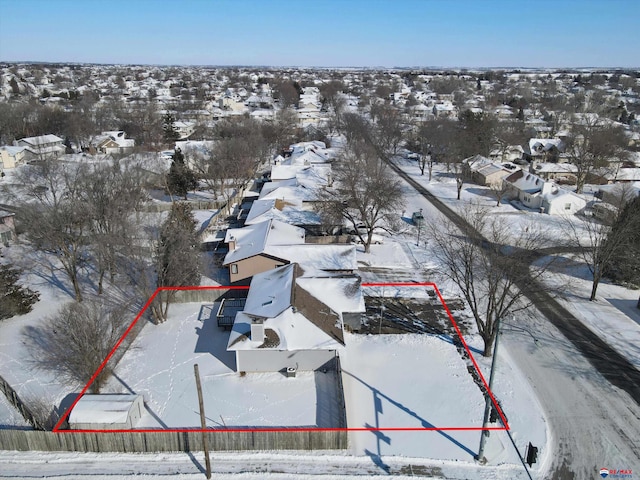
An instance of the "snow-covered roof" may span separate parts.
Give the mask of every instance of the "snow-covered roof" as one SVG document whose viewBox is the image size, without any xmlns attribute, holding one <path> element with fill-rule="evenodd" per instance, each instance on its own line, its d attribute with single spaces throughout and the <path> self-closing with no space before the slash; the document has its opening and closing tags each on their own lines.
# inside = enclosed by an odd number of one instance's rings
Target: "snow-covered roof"
<svg viewBox="0 0 640 480">
<path fill-rule="evenodd" d="M 63 139 L 60 138 L 55 135 L 51 134 L 39 136 L 33 137 L 26 137 L 19 140 L 19 142 L 23 142 L 33 146 L 37 146 L 46 145 L 52 143 L 62 143 Z"/>
<path fill-rule="evenodd" d="M 283 185 L 271 190 L 266 193 L 262 191 L 259 198 L 262 199 L 280 199 L 292 204 L 299 205 L 305 201 L 311 201 L 318 200 L 318 196 L 315 192 L 315 190 L 302 185 L 297 185 L 293 186 L 289 185 Z"/>
<path fill-rule="evenodd" d="M 529 152 L 533 155 L 541 154 L 555 148 L 559 150 L 563 150 L 564 144 L 561 139 L 556 138 L 550 139 L 545 139 L 533 138 L 529 140 Z"/>
<path fill-rule="evenodd" d="M 22 152 L 27 148 L 23 146 L 12 146 L 6 145 L 0 147 L 0 150 L 5 150 L 9 155 L 14 156 Z"/>
<path fill-rule="evenodd" d="M 365 307 L 364 298 L 361 287 L 361 281 L 359 277 L 351 276 L 346 277 L 301 277 L 296 280 L 296 284 L 308 292 L 314 297 L 324 303 L 332 309 L 340 314 L 350 312 L 350 313 L 365 312 Z"/>
<path fill-rule="evenodd" d="M 569 163 L 537 163 L 534 167 L 537 173 L 573 173 L 577 172 L 577 166 L 573 164 Z"/>
<path fill-rule="evenodd" d="M 305 166 L 291 165 L 283 165 L 281 164 L 272 166 L 271 171 L 271 182 L 292 179 L 296 178 L 297 173 Z"/>
<path fill-rule="evenodd" d="M 140 396 L 128 394 L 85 394 L 78 402 L 73 409 L 69 417 L 69 423 L 92 423 L 107 424 L 126 423 L 129 411 L 134 403 Z"/>
<path fill-rule="evenodd" d="M 247 298 L 244 309 L 245 314 L 258 317 L 269 318 L 276 317 L 286 309 L 291 306 L 291 299 L 294 276 L 295 263 L 287 265 L 254 275 Z"/>
<path fill-rule="evenodd" d="M 343 311 L 364 311 L 364 306 L 359 277 L 304 278 L 304 271 L 296 264 L 291 264 L 255 275 L 252 279 L 244 311 L 237 314 L 228 342 L 227 350 L 310 350 L 327 349 L 334 350 L 344 345 L 341 315 Z M 265 337 L 251 339 L 251 329 L 252 319 L 256 317 L 262 319 Z"/>
<path fill-rule="evenodd" d="M 316 244 L 301 244 L 297 245 L 278 245 L 270 246 L 265 249 L 266 253 L 277 258 L 281 258 L 293 263 L 299 263 L 306 273 L 325 271 L 354 271 L 358 269 L 356 254 L 356 250 L 354 245 L 338 245 L 330 244 L 326 245 Z"/>
<path fill-rule="evenodd" d="M 526 173 L 520 170 L 505 178 L 505 180 L 518 190 L 529 193 L 536 193 L 542 191 L 545 181 L 536 175 L 530 173 Z"/>
<path fill-rule="evenodd" d="M 283 186 L 297 186 L 298 182 L 296 178 L 292 178 L 284 180 L 274 181 L 264 183 L 261 190 L 256 196 L 259 198 Z"/>
<path fill-rule="evenodd" d="M 229 251 L 225 257 L 223 264 L 225 265 L 255 256 L 261 253 L 266 253 L 267 246 L 303 244 L 305 240 L 305 234 L 304 229 L 285 223 L 279 221 L 275 219 L 271 219 L 242 227 L 244 228 L 229 229 L 225 237 L 225 244 L 235 240 L 235 249 Z"/>
<path fill-rule="evenodd" d="M 292 225 L 321 225 L 321 220 L 318 213 L 310 210 L 301 210 L 299 205 L 279 199 L 261 199 L 254 201 L 244 224 L 248 225 L 264 221 L 270 219 L 276 219 Z"/>
</svg>

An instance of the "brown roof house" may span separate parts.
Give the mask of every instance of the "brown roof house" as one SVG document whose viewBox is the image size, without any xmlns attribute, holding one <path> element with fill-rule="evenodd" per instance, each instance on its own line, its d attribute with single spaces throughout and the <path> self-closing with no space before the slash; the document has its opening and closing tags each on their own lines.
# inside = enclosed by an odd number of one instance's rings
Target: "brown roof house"
<svg viewBox="0 0 640 480">
<path fill-rule="evenodd" d="M 300 266 L 294 263 L 255 275 L 252 280 L 244 310 L 237 313 L 226 350 L 235 352 L 238 372 L 284 372 L 294 376 L 296 371 L 313 371 L 323 368 L 333 368 L 338 351 L 344 347 L 343 313 L 364 312 L 365 308 L 361 287 L 361 279 L 355 275 L 345 275 L 307 276 Z"/>
<path fill-rule="evenodd" d="M 280 256 L 270 252 L 270 246 L 304 244 L 305 234 L 304 229 L 272 219 L 237 229 L 229 229 L 224 240 L 229 246 L 229 250 L 222 264 L 229 267 L 230 281 L 233 283 L 248 279 L 255 274 L 289 263 L 288 261 Z"/>
<path fill-rule="evenodd" d="M 225 242 L 229 244 L 229 251 L 224 260 L 223 265 L 229 266 L 230 282 L 247 282 L 254 275 L 284 265 L 297 262 L 306 272 L 323 275 L 328 273 L 339 274 L 350 274 L 358 270 L 355 245 L 335 244 L 305 244 L 305 233 L 303 229 L 272 219 L 238 229 L 228 229 Z"/>
<path fill-rule="evenodd" d="M 474 183 L 485 186 L 494 187 L 498 187 L 502 185 L 502 180 L 519 167 L 509 164 L 502 164 L 480 155 L 476 155 L 463 160 L 463 170 L 466 178 L 470 179 Z"/>
</svg>

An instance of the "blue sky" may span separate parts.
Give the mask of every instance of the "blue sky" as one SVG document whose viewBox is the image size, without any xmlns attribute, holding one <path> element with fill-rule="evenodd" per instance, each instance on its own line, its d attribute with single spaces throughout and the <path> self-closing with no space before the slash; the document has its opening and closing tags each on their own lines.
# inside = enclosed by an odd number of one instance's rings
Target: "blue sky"
<svg viewBox="0 0 640 480">
<path fill-rule="evenodd" d="M 590 66 L 613 67 L 640 67 L 640 0 L 253 0 L 0 0 L 0 61 L 31 61 L 162 64 L 312 66 L 570 67 Z"/>
</svg>

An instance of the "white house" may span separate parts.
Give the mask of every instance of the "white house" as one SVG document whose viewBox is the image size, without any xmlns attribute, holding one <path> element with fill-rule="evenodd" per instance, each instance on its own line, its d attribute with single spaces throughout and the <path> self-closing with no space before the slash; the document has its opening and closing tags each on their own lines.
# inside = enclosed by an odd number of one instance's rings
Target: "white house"
<svg viewBox="0 0 640 480">
<path fill-rule="evenodd" d="M 236 314 L 227 349 L 236 353 L 237 371 L 244 372 L 314 371 L 323 368 L 333 368 L 338 351 L 344 347 L 343 313 L 364 312 L 364 304 L 359 277 L 352 275 L 317 277 L 305 277 L 302 269 L 294 263 L 258 274 L 253 277 L 244 309 Z"/>
<path fill-rule="evenodd" d="M 63 144 L 63 140 L 55 135 L 49 134 L 35 137 L 26 137 L 17 141 L 16 146 L 21 147 L 25 147 L 27 160 L 42 160 L 48 158 L 56 158 L 65 153 L 65 148 Z"/>
<path fill-rule="evenodd" d="M 2 146 L 0 149 L 0 171 L 3 171 L 5 169 L 11 169 L 24 163 L 25 159 L 26 151 L 26 147 L 8 146 Z"/>
<path fill-rule="evenodd" d="M 504 179 L 506 187 L 512 199 L 518 199 L 525 207 L 538 210 L 542 213 L 547 213 L 551 215 L 566 214 L 574 214 L 582 210 L 586 207 L 586 200 L 573 192 L 565 189 L 550 181 L 546 181 L 536 175 L 519 170 Z"/>
<path fill-rule="evenodd" d="M 85 394 L 78 402 L 70 413 L 68 421 L 71 429 L 94 430 L 108 430 L 133 429 L 142 416 L 144 409 L 143 397 L 139 395 L 125 394 Z"/>
</svg>

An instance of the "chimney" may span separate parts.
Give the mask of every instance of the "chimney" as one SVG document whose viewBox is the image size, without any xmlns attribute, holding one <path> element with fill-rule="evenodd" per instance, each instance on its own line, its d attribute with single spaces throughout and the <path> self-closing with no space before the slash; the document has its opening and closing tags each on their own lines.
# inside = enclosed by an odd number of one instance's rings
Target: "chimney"
<svg viewBox="0 0 640 480">
<path fill-rule="evenodd" d="M 236 248 L 236 240 L 234 236 L 231 236 L 228 243 L 229 251 L 234 251 Z"/>
<path fill-rule="evenodd" d="M 328 187 L 332 187 L 333 183 L 333 180 L 331 172 L 329 172 L 327 176 L 327 183 Z"/>
<path fill-rule="evenodd" d="M 258 342 L 261 344 L 264 343 L 265 337 L 263 318 L 252 318 L 251 325 L 251 341 Z"/>
</svg>

